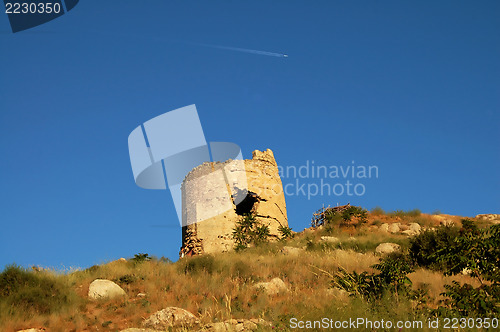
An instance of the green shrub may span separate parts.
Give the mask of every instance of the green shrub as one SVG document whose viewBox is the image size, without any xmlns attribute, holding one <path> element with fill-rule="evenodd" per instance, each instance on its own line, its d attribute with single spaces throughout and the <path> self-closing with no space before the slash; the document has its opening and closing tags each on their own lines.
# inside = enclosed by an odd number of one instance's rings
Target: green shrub
<svg viewBox="0 0 500 332">
<path fill-rule="evenodd" d="M 31 272 L 21 267 L 14 265 L 8 265 L 0 275 L 0 307 L 8 307 L 8 312 L 0 310 L 0 316 L 18 313 L 23 315 L 42 314 L 48 314 L 56 312 L 69 305 L 74 299 L 74 295 L 69 286 L 63 281 L 43 272 Z"/>
<path fill-rule="evenodd" d="M 138 279 L 139 278 L 134 275 L 130 274 L 127 274 L 115 279 L 114 280 L 114 281 L 120 284 L 125 284 L 127 285 L 136 282 Z"/>
<path fill-rule="evenodd" d="M 270 235 L 270 231 L 268 226 L 260 224 L 255 218 L 254 214 L 245 214 L 237 223 L 233 231 L 232 237 L 235 241 L 235 245 L 234 249 L 237 251 L 242 250 L 252 245 L 257 245 L 268 242 Z"/>
<path fill-rule="evenodd" d="M 135 254 L 131 261 L 135 263 L 141 263 L 147 261 L 149 261 L 153 258 L 148 255 L 150 254 L 144 253 L 137 253 L 139 254 Z"/>
<path fill-rule="evenodd" d="M 465 219 L 462 222 L 463 227 L 451 246 L 440 249 L 436 255 L 440 262 L 446 262 L 448 267 L 444 274 L 449 275 L 455 275 L 467 270 L 470 276 L 477 279 L 481 285 L 476 288 L 468 284 L 461 285 L 455 282 L 450 285 L 445 285 L 446 291 L 442 294 L 448 298 L 443 301 L 438 313 L 452 314 L 462 317 L 497 317 L 500 313 L 500 225 L 495 225 L 488 228 L 479 230 L 471 220 Z"/>
<path fill-rule="evenodd" d="M 348 205 L 344 206 L 331 208 L 323 208 L 317 211 L 313 214 L 313 218 L 311 222 L 313 227 L 323 226 L 331 228 L 331 227 L 340 226 L 344 227 L 347 226 L 351 226 L 358 227 L 367 222 L 367 211 L 361 207 L 355 206 Z"/>
<path fill-rule="evenodd" d="M 415 236 L 410 239 L 409 254 L 412 259 L 417 265 L 434 270 L 445 270 L 449 267 L 449 263 L 439 259 L 439 255 L 438 252 L 443 249 L 449 247 L 454 246 L 454 239 L 459 235 L 459 230 L 456 226 L 443 225 L 434 230 L 426 230 Z"/>
<path fill-rule="evenodd" d="M 294 233 L 293 235 L 292 230 L 290 227 L 280 225 L 278 228 L 278 232 L 280 233 L 280 240 L 284 240 L 291 239 L 294 237 Z"/>
<path fill-rule="evenodd" d="M 407 275 L 414 271 L 411 259 L 407 256 L 401 253 L 392 253 L 381 259 L 380 263 L 371 266 L 381 272 L 375 274 L 371 274 L 365 271 L 359 274 L 354 271 L 350 273 L 344 269 L 340 268 L 338 273 L 333 277 L 332 285 L 372 302 L 376 302 L 380 300 L 387 294 L 394 294 L 397 300 L 400 295 L 410 297 L 414 295 L 411 289 L 412 282 Z"/>
</svg>

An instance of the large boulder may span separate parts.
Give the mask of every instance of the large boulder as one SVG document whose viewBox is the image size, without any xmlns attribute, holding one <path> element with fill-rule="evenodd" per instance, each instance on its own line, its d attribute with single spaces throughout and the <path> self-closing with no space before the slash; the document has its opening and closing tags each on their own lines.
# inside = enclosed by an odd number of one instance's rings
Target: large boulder
<svg viewBox="0 0 500 332">
<path fill-rule="evenodd" d="M 389 232 L 389 225 L 388 223 L 384 223 L 380 225 L 380 230 L 384 232 Z"/>
<path fill-rule="evenodd" d="M 89 299 L 94 300 L 106 299 L 110 299 L 127 296 L 126 295 L 125 291 L 119 286 L 115 283 L 109 280 L 101 279 L 96 279 L 90 284 L 88 294 Z"/>
<path fill-rule="evenodd" d="M 190 312 L 181 308 L 175 307 L 168 307 L 151 315 L 150 317 L 143 322 L 142 326 L 145 328 L 149 328 L 162 330 L 166 330 L 173 327 L 182 327 L 187 328 L 199 324 L 198 318 Z"/>
<path fill-rule="evenodd" d="M 232 319 L 222 322 L 215 323 L 209 324 L 205 326 L 199 331 L 218 332 L 226 332 L 230 331 L 235 332 L 245 332 L 254 331 L 261 327 L 271 327 L 270 323 L 264 320 L 259 318 L 260 319 Z"/>
<path fill-rule="evenodd" d="M 392 243 L 381 243 L 381 244 L 377 246 L 375 250 L 376 252 L 377 253 L 383 255 L 389 254 L 395 252 L 397 252 L 401 250 L 401 248 L 398 244 Z"/>
<path fill-rule="evenodd" d="M 399 223 L 393 223 L 388 226 L 388 232 L 393 233 L 398 233 L 400 232 L 400 228 L 401 224 Z"/>
<path fill-rule="evenodd" d="M 420 224 L 416 223 L 410 223 L 409 226 L 409 230 L 410 230 L 418 234 L 419 232 L 420 234 L 421 228 Z"/>
<path fill-rule="evenodd" d="M 271 281 L 267 282 L 261 282 L 254 285 L 254 288 L 259 289 L 263 289 L 267 295 L 275 295 L 279 293 L 286 292 L 290 291 L 289 290 L 287 286 L 282 279 L 278 278 L 273 278 Z"/>
<path fill-rule="evenodd" d="M 407 229 L 402 231 L 401 233 L 409 236 L 413 236 L 418 235 L 421 231 L 421 226 L 417 223 L 411 223 L 406 227 Z"/>
</svg>

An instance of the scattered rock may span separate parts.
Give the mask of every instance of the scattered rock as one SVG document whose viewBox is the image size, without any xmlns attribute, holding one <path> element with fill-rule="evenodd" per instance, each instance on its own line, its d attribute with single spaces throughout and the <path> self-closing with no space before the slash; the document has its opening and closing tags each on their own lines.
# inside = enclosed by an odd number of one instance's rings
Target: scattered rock
<svg viewBox="0 0 500 332">
<path fill-rule="evenodd" d="M 389 232 L 389 225 L 388 223 L 384 223 L 380 225 L 380 230 L 385 232 Z"/>
<path fill-rule="evenodd" d="M 19 332 L 42 332 L 47 331 L 43 328 L 29 328 L 31 329 L 27 329 L 16 331 Z"/>
<path fill-rule="evenodd" d="M 451 220 L 447 219 L 445 219 L 441 221 L 440 224 L 440 225 L 447 226 L 455 226 L 455 222 Z"/>
<path fill-rule="evenodd" d="M 420 224 L 416 223 L 410 223 L 409 226 L 409 230 L 413 231 L 418 234 L 419 233 L 421 232 L 421 228 Z"/>
<path fill-rule="evenodd" d="M 270 323 L 264 320 L 259 318 L 260 319 L 232 319 L 222 322 L 215 323 L 209 324 L 205 326 L 199 331 L 216 332 L 225 332 L 230 331 L 239 332 L 256 331 L 260 326 L 271 327 Z"/>
<path fill-rule="evenodd" d="M 400 245 L 393 243 L 382 243 L 376 247 L 376 253 L 383 255 L 392 253 L 393 252 L 400 251 L 401 248 Z"/>
<path fill-rule="evenodd" d="M 288 292 L 289 290 L 284 281 L 279 278 L 273 278 L 271 281 L 267 282 L 261 282 L 254 285 L 254 288 L 263 288 L 265 292 L 269 295 L 275 295 L 281 292 Z"/>
<path fill-rule="evenodd" d="M 285 246 L 281 249 L 281 253 L 292 256 L 297 256 L 303 253 L 305 249 L 294 247 L 289 246 Z"/>
<path fill-rule="evenodd" d="M 124 330 L 119 331 L 122 332 L 157 332 L 157 330 L 150 329 L 146 328 L 128 328 Z"/>
<path fill-rule="evenodd" d="M 142 327 L 149 328 L 165 330 L 171 327 L 190 327 L 194 325 L 199 324 L 199 320 L 193 314 L 188 311 L 181 308 L 175 307 L 168 307 L 151 315 L 150 317 L 143 322 Z"/>
<path fill-rule="evenodd" d="M 144 293 L 138 293 L 137 296 L 138 297 L 142 298 L 146 297 L 146 294 Z"/>
<path fill-rule="evenodd" d="M 440 222 L 439 223 L 440 225 L 449 226 L 454 226 L 455 224 L 450 217 L 452 216 L 446 215 L 433 215 L 432 218 Z"/>
<path fill-rule="evenodd" d="M 409 229 L 409 225 L 405 224 L 400 224 L 399 227 L 401 232 L 402 232 Z"/>
<path fill-rule="evenodd" d="M 340 240 L 336 237 L 330 236 L 321 236 L 321 241 L 331 243 L 338 243 L 339 241 Z"/>
<path fill-rule="evenodd" d="M 389 232 L 394 234 L 395 233 L 399 233 L 400 231 L 400 225 L 402 224 L 398 223 L 393 223 L 388 226 L 388 230 Z"/>
<path fill-rule="evenodd" d="M 500 214 L 479 214 L 475 217 L 478 219 L 490 221 L 500 220 Z"/>
<path fill-rule="evenodd" d="M 123 258 L 121 258 L 116 261 L 121 262 L 127 262 L 127 260 L 126 259 L 122 257 Z"/>
<path fill-rule="evenodd" d="M 101 279 L 96 279 L 90 284 L 89 288 L 88 297 L 93 300 L 104 299 L 108 299 L 126 296 L 125 291 L 119 286 L 115 283 L 109 280 Z"/>
</svg>

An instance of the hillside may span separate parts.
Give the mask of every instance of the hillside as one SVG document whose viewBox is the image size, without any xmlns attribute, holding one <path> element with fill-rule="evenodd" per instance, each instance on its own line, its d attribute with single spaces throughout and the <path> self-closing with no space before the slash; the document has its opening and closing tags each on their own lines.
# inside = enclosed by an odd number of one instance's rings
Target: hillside
<svg viewBox="0 0 500 332">
<path fill-rule="evenodd" d="M 384 330 L 383 326 L 367 326 L 366 320 L 378 325 L 381 320 L 393 322 L 422 321 L 424 330 L 431 330 L 428 319 L 440 319 L 440 328 L 447 317 L 499 317 L 499 278 L 499 230 L 497 216 L 467 219 L 458 216 L 421 214 L 418 210 L 387 213 L 379 208 L 366 214 L 362 224 L 356 218 L 343 222 L 340 215 L 327 217 L 323 224 L 292 234 L 286 239 L 262 242 L 248 248 L 216 255 L 185 257 L 174 263 L 164 258 L 159 259 L 143 254 L 64 274 L 39 268 L 28 271 L 14 265 L 5 268 L 0 275 L 0 325 L 2 331 L 15 331 L 31 328 L 53 331 L 139 331 L 170 330 L 188 331 L 285 331 L 314 326 L 314 322 L 325 318 L 332 319 L 331 324 L 364 318 L 366 325 L 356 326 L 360 329 Z M 89 286 L 97 279 L 111 280 L 126 292 L 114 298 L 89 299 Z M 471 285 L 461 289 L 461 297 L 472 299 L 468 307 L 462 308 L 452 297 L 441 294 L 454 282 Z M 155 316 L 157 311 L 176 306 L 187 311 L 169 309 Z M 458 257 L 453 249 L 470 248 Z M 460 265 L 449 265 L 456 261 L 466 265 L 467 269 Z M 474 255 L 482 255 L 482 262 Z"/>
</svg>

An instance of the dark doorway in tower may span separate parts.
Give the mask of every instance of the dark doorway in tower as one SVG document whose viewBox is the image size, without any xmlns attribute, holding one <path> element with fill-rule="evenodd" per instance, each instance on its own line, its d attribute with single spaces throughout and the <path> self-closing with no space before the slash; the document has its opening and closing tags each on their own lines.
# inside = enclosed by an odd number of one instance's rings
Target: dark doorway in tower
<svg viewBox="0 0 500 332">
<path fill-rule="evenodd" d="M 255 193 L 248 191 L 241 191 L 239 190 L 237 194 L 234 197 L 236 202 L 240 201 L 236 204 L 236 209 L 235 207 L 236 214 L 240 215 L 244 215 L 249 214 L 254 212 L 254 209 L 257 203 L 261 200 L 259 196 Z M 241 201 L 237 198 L 241 198 L 244 194 L 244 198 Z"/>
</svg>

